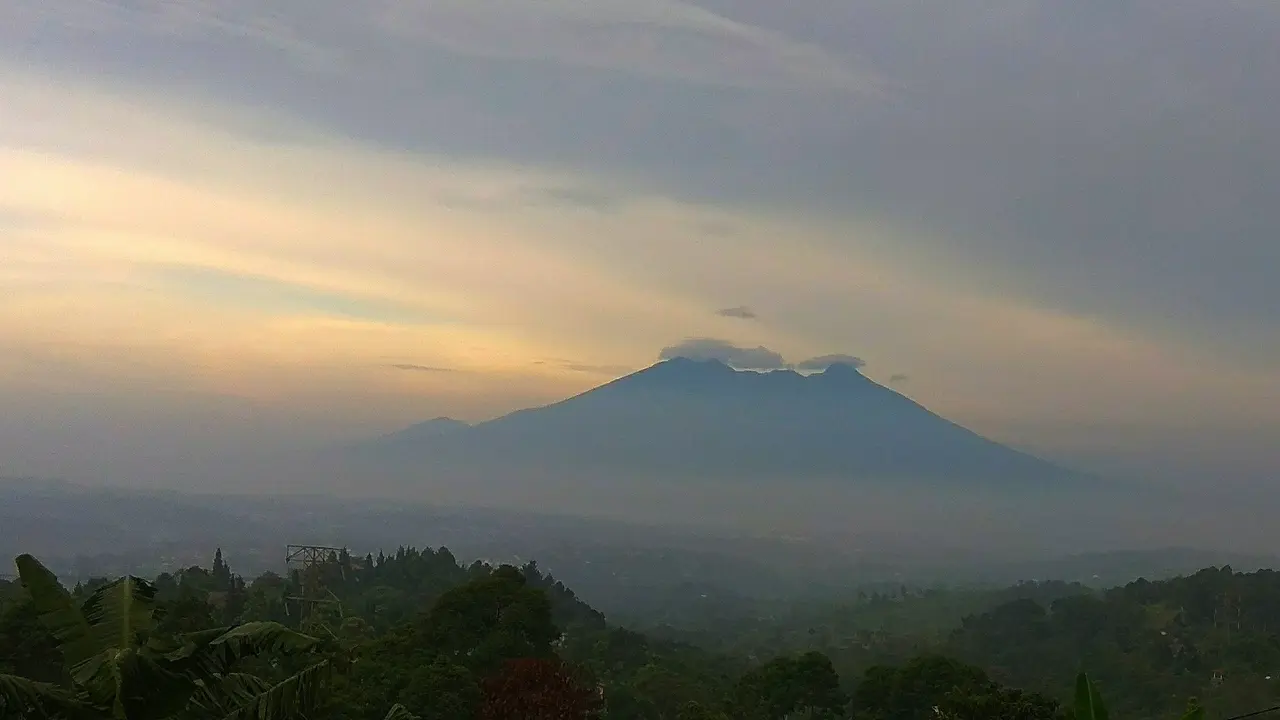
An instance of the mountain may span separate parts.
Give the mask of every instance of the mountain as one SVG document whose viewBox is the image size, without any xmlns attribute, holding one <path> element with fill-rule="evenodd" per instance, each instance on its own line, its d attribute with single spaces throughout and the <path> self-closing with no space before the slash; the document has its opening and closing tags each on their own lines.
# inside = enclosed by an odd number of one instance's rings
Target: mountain
<svg viewBox="0 0 1280 720">
<path fill-rule="evenodd" d="M 391 463 L 405 463 L 434 472 L 520 473 L 681 478 L 855 481 L 860 479 L 929 480 L 1003 487 L 1051 484 L 1074 476 L 1069 471 L 982 437 L 935 414 L 901 394 L 868 379 L 852 366 L 839 364 L 809 376 L 788 370 L 765 372 L 738 371 L 722 363 L 678 358 L 665 361 L 556 404 L 524 410 L 473 426 L 439 418 L 366 444 L 362 452 Z"/>
<path fill-rule="evenodd" d="M 384 448 L 413 447 L 423 442 L 453 435 L 473 427 L 467 423 L 447 417 L 439 417 L 428 421 L 416 424 L 397 432 L 382 436 L 375 441 L 374 445 Z"/>
</svg>

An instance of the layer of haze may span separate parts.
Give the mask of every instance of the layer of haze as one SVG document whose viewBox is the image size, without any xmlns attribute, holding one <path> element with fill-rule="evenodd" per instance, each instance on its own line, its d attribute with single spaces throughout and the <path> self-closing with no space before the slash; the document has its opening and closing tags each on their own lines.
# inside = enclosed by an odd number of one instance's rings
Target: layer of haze
<svg viewBox="0 0 1280 720">
<path fill-rule="evenodd" d="M 736 0 L 408 0 L 396 1 L 15 0 L 0 13 L 0 471 L 160 487 L 244 488 L 269 482 L 239 475 L 223 459 L 285 453 L 376 434 L 439 415 L 475 421 L 578 392 L 648 364 L 688 337 L 798 362 L 842 354 L 866 360 L 866 373 L 979 433 L 1075 466 L 1186 488 L 1228 488 L 1256 505 L 1280 470 L 1280 177 L 1279 4 L 1263 2 L 1011 2 L 977 3 Z"/>
</svg>

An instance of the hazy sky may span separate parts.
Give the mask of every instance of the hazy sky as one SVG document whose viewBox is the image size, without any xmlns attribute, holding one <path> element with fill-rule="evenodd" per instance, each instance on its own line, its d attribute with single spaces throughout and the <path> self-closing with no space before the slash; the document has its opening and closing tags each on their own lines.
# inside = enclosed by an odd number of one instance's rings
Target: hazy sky
<svg viewBox="0 0 1280 720">
<path fill-rule="evenodd" d="M 870 376 L 985 434 L 1085 466 L 1245 484 L 1280 474 L 1280 3 L 1257 0 L 885 1 L 825 0 L 0 0 L 0 452 L 9 472 L 51 473 L 201 452 L 362 436 L 442 414 L 473 421 L 574 393 L 650 363 L 679 342 L 797 363 L 819 355 L 856 355 Z"/>
</svg>

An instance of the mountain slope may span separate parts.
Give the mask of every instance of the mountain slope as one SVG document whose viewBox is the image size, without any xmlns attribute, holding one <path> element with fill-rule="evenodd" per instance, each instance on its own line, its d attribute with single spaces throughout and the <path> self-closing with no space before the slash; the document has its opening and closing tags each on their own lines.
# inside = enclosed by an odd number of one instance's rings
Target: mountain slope
<svg viewBox="0 0 1280 720">
<path fill-rule="evenodd" d="M 446 417 L 440 417 L 428 421 L 416 424 L 394 433 L 378 438 L 375 442 L 376 446 L 385 447 L 414 446 L 422 442 L 453 435 L 472 428 L 468 423 Z"/>
<path fill-rule="evenodd" d="M 699 478 L 742 479 L 925 479 L 1025 485 L 1064 479 L 1072 474 L 1051 464 L 993 442 L 944 419 L 894 391 L 874 383 L 849 365 L 835 365 L 823 372 L 806 376 L 791 371 L 741 372 L 715 361 L 668 360 L 561 402 L 522 411 L 470 427 L 450 427 L 447 432 L 426 432 L 421 425 L 377 441 L 383 459 L 437 469 L 510 470 Z"/>
</svg>

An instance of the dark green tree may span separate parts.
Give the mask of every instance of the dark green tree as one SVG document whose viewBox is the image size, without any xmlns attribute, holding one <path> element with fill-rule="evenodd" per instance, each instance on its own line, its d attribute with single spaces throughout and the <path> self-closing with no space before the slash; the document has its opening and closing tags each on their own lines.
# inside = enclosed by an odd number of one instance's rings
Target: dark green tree
<svg viewBox="0 0 1280 720">
<path fill-rule="evenodd" d="M 994 682 L 980 669 L 943 656 L 930 655 L 916 658 L 899 668 L 879 666 L 868 669 L 855 691 L 853 704 L 855 717 L 871 720 L 913 720 L 934 715 L 935 710 L 945 716 L 970 720 L 1052 720 L 1063 717 L 1059 704 L 1050 698 L 1003 687 Z"/>
<path fill-rule="evenodd" d="M 217 548 L 214 559 L 211 573 L 214 587 L 215 590 L 224 591 L 228 591 L 232 589 L 232 574 L 230 569 L 224 560 L 221 548 Z"/>
<path fill-rule="evenodd" d="M 475 717 L 482 699 L 480 686 L 473 674 L 467 668 L 451 663 L 441 657 L 435 661 L 410 672 L 406 687 L 399 693 L 399 702 L 423 720 L 469 720 Z"/>
<path fill-rule="evenodd" d="M 413 642 L 483 675 L 496 670 L 507 660 L 526 658 L 546 658 L 552 655 L 552 645 L 561 635 L 552 621 L 550 601 L 545 592 L 528 586 L 522 573 L 514 567 L 504 566 L 445 593 L 416 626 L 411 636 Z"/>
<path fill-rule="evenodd" d="M 822 653 L 810 651 L 799 656 L 777 658 L 743 676 L 735 689 L 735 705 L 738 717 L 768 720 L 785 718 L 789 714 L 804 711 L 816 718 L 837 718 L 844 714 L 849 699 L 841 689 L 840 680 L 828 657 Z"/>
</svg>

